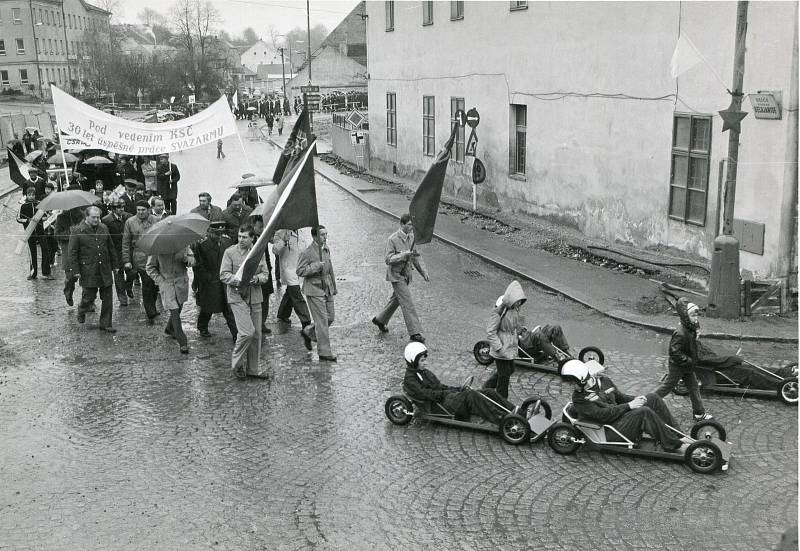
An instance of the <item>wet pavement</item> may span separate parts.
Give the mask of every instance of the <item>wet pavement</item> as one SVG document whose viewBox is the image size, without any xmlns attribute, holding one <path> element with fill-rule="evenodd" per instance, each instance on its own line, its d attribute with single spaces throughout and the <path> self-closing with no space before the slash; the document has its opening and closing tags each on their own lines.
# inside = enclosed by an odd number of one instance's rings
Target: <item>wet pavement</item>
<svg viewBox="0 0 800 551">
<path fill-rule="evenodd" d="M 391 425 L 383 414 L 384 399 L 400 390 L 406 334 L 399 313 L 384 336 L 368 322 L 390 294 L 382 258 L 386 237 L 397 225 L 321 178 L 317 181 L 321 222 L 327 225 L 339 291 L 331 340 L 339 363 L 322 364 L 303 348 L 297 322 L 285 333 L 266 337 L 261 361 L 271 366 L 272 379 L 237 381 L 229 371 L 230 342 L 222 319 L 212 318 L 213 340 L 201 340 L 193 324 L 197 313 L 191 297 L 182 315 L 191 350 L 187 358 L 157 325 L 148 327 L 139 302 L 114 311 L 115 336 L 91 329 L 97 314 L 89 314 L 85 326 L 76 324 L 75 309 L 65 306 L 59 281 L 26 281 L 26 257 L 13 254 L 14 240 L 0 242 L 5 270 L 0 289 L 0 549 L 533 549 L 769 549 L 797 518 L 797 410 L 772 400 L 707 395 L 706 406 L 727 428 L 734 455 L 728 474 L 694 475 L 684 465 L 580 450 L 571 457 L 558 456 L 543 443 L 512 447 L 495 435 L 414 422 L 404 428 Z M 420 247 L 433 280 L 428 284 L 418 278 L 412 286 L 431 352 L 430 366 L 444 381 L 456 385 L 472 374 L 479 382 L 491 373 L 472 360 L 472 345 L 483 336 L 488 309 L 510 280 L 508 275 L 440 242 Z M 666 336 L 619 323 L 525 283 L 527 323 L 561 322 L 573 348 L 594 344 L 604 349 L 610 376 L 631 394 L 653 390 L 665 368 Z M 216 161 L 212 147 L 182 153 L 173 159 L 183 174 L 178 210 L 191 209 L 199 191 L 210 189 L 216 204 L 224 204 L 228 184 L 249 167 L 270 174 L 276 151 L 264 143 L 245 140 L 247 160 L 232 139 L 226 139 L 227 160 Z M 567 402 L 573 388 L 554 376 L 522 369 L 511 377 L 511 400 L 516 402 L 537 391 L 557 410 Z M 755 362 L 776 366 L 797 356 L 796 346 L 745 342 L 742 353 Z M 688 399 L 670 396 L 667 402 L 685 426 L 691 414 Z M 0 221 L 1 233 L 19 234 L 19 226 L 6 215 Z M 278 296 L 273 295 L 270 318 L 273 322 Z"/>
</svg>

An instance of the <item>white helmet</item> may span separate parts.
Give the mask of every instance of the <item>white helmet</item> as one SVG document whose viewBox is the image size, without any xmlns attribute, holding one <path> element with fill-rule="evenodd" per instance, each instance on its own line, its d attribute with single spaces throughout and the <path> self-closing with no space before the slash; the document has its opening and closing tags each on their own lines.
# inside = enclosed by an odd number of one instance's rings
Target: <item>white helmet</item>
<svg viewBox="0 0 800 551">
<path fill-rule="evenodd" d="M 422 343 L 414 341 L 416 342 L 411 342 L 405 347 L 404 354 L 404 358 L 408 363 L 413 365 L 419 355 L 424 353 L 427 354 L 428 350 L 426 346 Z"/>
<path fill-rule="evenodd" d="M 587 365 L 579 360 L 573 359 L 563 363 L 559 374 L 564 378 L 570 378 L 580 384 L 584 384 L 588 379 L 590 375 L 590 371 Z"/>
</svg>

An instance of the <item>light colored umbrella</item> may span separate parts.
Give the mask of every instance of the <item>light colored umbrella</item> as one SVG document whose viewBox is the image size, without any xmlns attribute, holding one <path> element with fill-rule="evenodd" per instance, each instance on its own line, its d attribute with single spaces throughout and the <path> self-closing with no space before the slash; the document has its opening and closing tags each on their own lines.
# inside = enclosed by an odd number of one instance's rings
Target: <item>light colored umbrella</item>
<svg viewBox="0 0 800 551">
<path fill-rule="evenodd" d="M 38 209 L 46 211 L 53 210 L 67 210 L 78 207 L 93 205 L 98 199 L 95 194 L 78 190 L 68 190 L 66 191 L 52 193 L 44 198 L 37 206 Z"/>
<path fill-rule="evenodd" d="M 188 213 L 183 215 L 170 216 L 155 224 L 137 239 L 137 245 L 148 254 L 154 255 L 163 254 L 173 254 L 203 238 L 206 234 L 211 222 L 197 213 Z"/>
<path fill-rule="evenodd" d="M 245 109 L 248 111 L 256 111 L 257 109 L 256 107 L 252 107 L 252 106 Z"/>
<path fill-rule="evenodd" d="M 229 187 L 234 188 L 240 188 L 238 189 L 249 187 L 261 187 L 275 184 L 272 180 L 265 177 L 254 177 L 245 179 Z"/>
<path fill-rule="evenodd" d="M 97 155 L 99 156 L 94 156 L 87 159 L 83 161 L 83 165 L 98 165 L 113 164 L 113 161 L 105 157 Z"/>
<path fill-rule="evenodd" d="M 51 164 L 63 164 L 65 163 L 70 164 L 78 161 L 78 158 L 76 156 L 65 152 L 59 151 L 47 159 L 47 162 Z"/>
<path fill-rule="evenodd" d="M 39 150 L 34 150 L 29 153 L 25 156 L 25 160 L 31 162 L 32 162 L 39 158 L 43 153 L 43 151 Z"/>
<path fill-rule="evenodd" d="M 36 131 L 40 132 L 40 130 L 38 127 L 34 127 L 30 126 L 32 127 L 25 127 L 25 130 L 32 132 Z"/>
</svg>

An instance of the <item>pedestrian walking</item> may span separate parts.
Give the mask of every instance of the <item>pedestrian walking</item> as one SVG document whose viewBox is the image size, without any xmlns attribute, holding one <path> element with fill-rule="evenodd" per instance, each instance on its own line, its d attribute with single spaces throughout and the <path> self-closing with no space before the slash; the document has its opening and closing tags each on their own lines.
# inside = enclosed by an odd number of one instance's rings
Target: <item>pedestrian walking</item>
<svg viewBox="0 0 800 551">
<path fill-rule="evenodd" d="M 281 136 L 284 126 L 284 118 L 280 113 L 276 115 L 275 119 L 275 123 L 277 127 L 278 135 Z"/>
<path fill-rule="evenodd" d="M 230 199 L 228 207 L 223 212 L 223 219 L 228 225 L 228 235 L 233 239 L 238 236 L 238 229 L 248 218 L 253 209 L 244 204 L 244 198 L 241 193 L 235 192 Z"/>
<path fill-rule="evenodd" d="M 518 335 L 522 327 L 522 319 L 519 312 L 520 308 L 527 300 L 523 290 L 518 281 L 514 280 L 509 284 L 504 293 L 496 302 L 489 319 L 487 326 L 487 338 L 490 348 L 490 354 L 495 361 L 495 371 L 484 384 L 482 388 L 495 389 L 500 396 L 508 399 L 508 387 L 510 377 L 514 370 L 514 360 L 517 356 Z"/>
<path fill-rule="evenodd" d="M 169 161 L 168 155 L 160 155 L 157 167 L 157 188 L 158 194 L 164 199 L 167 210 L 173 214 L 177 214 L 177 205 L 178 183 L 181 176 L 177 166 Z"/>
<path fill-rule="evenodd" d="M 148 324 L 153 325 L 155 317 L 160 315 L 155 305 L 158 294 L 158 288 L 146 271 L 147 253 L 137 245 L 138 239 L 157 221 L 151 213 L 147 201 L 139 201 L 136 206 L 136 215 L 127 219 L 124 226 L 122 244 L 122 261 L 128 277 L 132 281 L 137 275 L 141 279 L 142 301 L 147 317 Z M 132 291 L 128 296 L 132 299 Z"/>
<path fill-rule="evenodd" d="M 227 298 L 235 319 L 237 330 L 237 336 L 232 353 L 231 363 L 233 371 L 238 378 L 250 377 L 269 378 L 268 370 L 264 369 L 259 365 L 261 344 L 261 305 L 263 301 L 261 287 L 267 280 L 265 260 L 260 259 L 254 275 L 249 282 L 242 282 L 235 276 L 253 245 L 254 232 L 251 225 L 245 224 L 238 228 L 238 243 L 225 250 L 220 268 L 219 278 L 227 287 Z"/>
<path fill-rule="evenodd" d="M 207 192 L 201 192 L 198 196 L 199 205 L 191 210 L 190 212 L 199 214 L 211 222 L 220 221 L 224 221 L 223 212 L 221 208 L 212 204 L 212 196 Z"/>
<path fill-rule="evenodd" d="M 209 330 L 209 323 L 213 314 L 222 313 L 234 342 L 237 335 L 237 330 L 235 320 L 227 300 L 226 289 L 219 277 L 222 260 L 225 250 L 233 245 L 232 240 L 224 233 L 228 225 L 223 221 L 212 221 L 207 232 L 207 238 L 194 246 L 195 264 L 193 268 L 194 278 L 192 283 L 195 293 L 195 300 L 199 311 L 197 321 L 197 328 L 201 337 L 208 338 L 213 337 Z"/>
<path fill-rule="evenodd" d="M 225 155 L 223 151 L 223 140 L 218 138 L 217 143 L 217 159 L 221 159 L 220 158 L 224 159 Z"/>
<path fill-rule="evenodd" d="M 272 134 L 274 123 L 274 118 L 271 112 L 268 112 L 266 117 L 266 121 L 268 129 L 268 135 L 271 136 Z"/>
<path fill-rule="evenodd" d="M 37 268 L 39 255 L 37 253 L 37 244 L 41 251 L 41 268 L 42 274 L 45 279 L 54 279 L 51 274 L 50 259 L 50 254 L 44 226 L 44 218 L 36 222 L 36 226 L 27 241 L 30 257 L 28 280 L 36 279 L 38 274 Z M 39 202 L 36 198 L 36 188 L 30 185 L 26 190 L 25 200 L 21 205 L 16 219 L 18 223 L 22 224 L 24 229 L 27 229 L 35 215 L 37 210 L 37 206 Z"/>
<path fill-rule="evenodd" d="M 188 354 L 189 350 L 187 338 L 183 330 L 180 317 L 183 305 L 188 299 L 188 292 L 189 286 L 187 268 L 194 266 L 194 256 L 192 251 L 188 246 L 175 253 L 149 256 L 146 263 L 146 273 L 158 287 L 163 307 L 170 311 L 170 317 L 163 332 L 178 341 L 181 354 Z"/>
<path fill-rule="evenodd" d="M 48 211 L 43 219 L 44 237 L 48 251 L 48 256 L 47 263 L 51 268 L 51 275 L 52 273 L 52 266 L 55 265 L 55 259 L 56 255 L 59 250 L 58 243 L 55 236 L 55 224 L 57 217 L 52 211 Z M 55 181 L 48 181 L 45 186 L 45 196 L 49 196 L 56 191 L 56 186 Z"/>
<path fill-rule="evenodd" d="M 157 176 L 157 164 L 154 157 L 146 157 L 144 161 L 141 165 L 141 169 L 146 190 L 152 195 L 158 193 Z"/>
<path fill-rule="evenodd" d="M 304 278 L 303 289 L 314 324 L 301 330 L 306 348 L 311 351 L 311 331 L 316 335 L 318 355 L 320 360 L 333 362 L 337 361 L 336 356 L 332 354 L 329 335 L 329 326 L 333 323 L 335 318 L 334 297 L 337 293 L 330 251 L 327 245 L 327 238 L 328 232 L 325 226 L 319 225 L 311 228 L 313 243 L 300 254 L 296 271 L 297 275 Z"/>
<path fill-rule="evenodd" d="M 84 215 L 80 207 L 61 212 L 57 217 L 54 225 L 55 231 L 55 236 L 61 252 L 61 260 L 65 278 L 63 291 L 66 301 L 69 306 L 74 306 L 73 298 L 76 280 L 72 273 L 69 266 L 69 239 L 72 231 L 76 227 L 83 221 Z"/>
<path fill-rule="evenodd" d="M 100 220 L 101 211 L 96 205 L 86 208 L 84 221 L 76 227 L 70 236 L 69 249 L 70 258 L 69 265 L 70 272 L 69 276 L 78 275 L 82 289 L 82 295 L 77 314 L 77 321 L 84 324 L 86 312 L 92 307 L 99 292 L 102 305 L 98 326 L 100 330 L 110 333 L 115 333 L 116 329 L 112 327 L 113 305 L 113 269 L 118 266 L 119 261 L 108 229 Z"/>
<path fill-rule="evenodd" d="M 131 215 L 124 211 L 125 203 L 120 199 L 116 199 L 112 204 L 109 213 L 100 220 L 107 227 L 118 258 L 122 259 L 122 244 L 125 222 Z M 120 306 L 128 306 L 128 300 L 125 270 L 121 263 L 113 271 L 113 278 L 118 300 Z"/>
<path fill-rule="evenodd" d="M 272 244 L 274 253 L 277 259 L 276 264 L 280 264 L 281 282 L 286 287 L 276 314 L 278 321 L 291 326 L 290 318 L 293 308 L 301 323 L 301 330 L 311 323 L 310 314 L 301 290 L 299 279 L 296 272 L 300 253 L 304 247 L 297 232 L 293 230 L 281 229 L 274 234 Z"/>
<path fill-rule="evenodd" d="M 265 325 L 269 314 L 269 302 L 270 296 L 274 291 L 272 280 L 272 264 L 270 259 L 270 255 L 268 247 L 264 252 L 264 257 L 267 268 L 267 282 L 261 286 L 263 298 L 262 303 L 262 335 L 269 335 L 273 332 Z M 252 216 L 252 223 L 256 241 L 261 234 L 264 227 L 263 218 L 260 216 Z"/>
<path fill-rule="evenodd" d="M 401 216 L 399 229 L 389 236 L 385 257 L 385 261 L 387 265 L 386 280 L 391 283 L 393 291 L 385 307 L 372 321 L 383 333 L 388 331 L 387 325 L 397 308 L 401 308 L 406 327 L 411 340 L 424 343 L 425 339 L 422 335 L 422 329 L 409 288 L 412 278 L 412 272 L 415 267 L 426 282 L 430 281 L 429 275 L 421 261 L 419 252 L 413 249 L 414 237 L 410 214 L 406 213 Z"/>
</svg>

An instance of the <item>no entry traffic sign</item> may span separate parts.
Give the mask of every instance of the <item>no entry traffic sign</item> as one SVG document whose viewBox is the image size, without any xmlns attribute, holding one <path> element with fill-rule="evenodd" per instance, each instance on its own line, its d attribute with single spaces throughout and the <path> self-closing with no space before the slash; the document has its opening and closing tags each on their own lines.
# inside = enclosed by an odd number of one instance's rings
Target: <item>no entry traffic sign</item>
<svg viewBox="0 0 800 551">
<path fill-rule="evenodd" d="M 471 108 L 466 114 L 466 124 L 473 128 L 473 129 L 477 127 L 480 121 L 480 116 L 478 112 L 475 108 Z"/>
<path fill-rule="evenodd" d="M 455 112 L 454 117 L 454 119 L 462 129 L 466 124 L 467 122 L 467 116 L 465 112 L 461 109 L 459 109 Z"/>
</svg>

